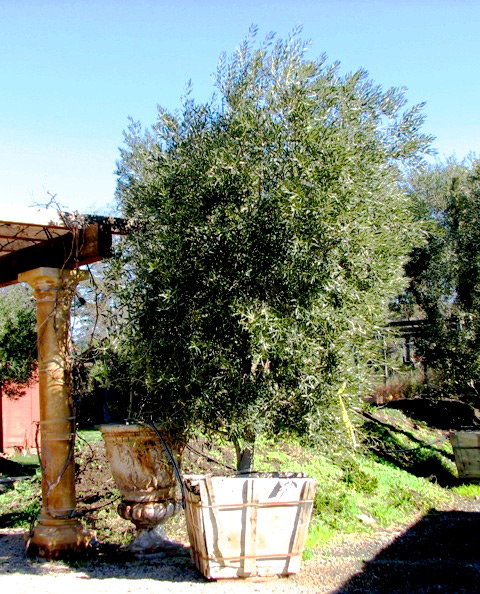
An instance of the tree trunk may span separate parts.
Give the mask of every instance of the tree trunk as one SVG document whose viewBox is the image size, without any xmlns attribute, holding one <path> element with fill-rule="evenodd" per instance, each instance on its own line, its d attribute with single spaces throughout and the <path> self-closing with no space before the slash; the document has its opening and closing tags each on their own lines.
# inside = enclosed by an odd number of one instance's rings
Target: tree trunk
<svg viewBox="0 0 480 594">
<path fill-rule="evenodd" d="M 253 467 L 254 453 L 254 444 L 244 444 L 240 445 L 239 441 L 235 440 L 234 443 L 236 452 L 237 464 L 237 471 L 241 473 L 246 473 L 252 471 Z"/>
</svg>

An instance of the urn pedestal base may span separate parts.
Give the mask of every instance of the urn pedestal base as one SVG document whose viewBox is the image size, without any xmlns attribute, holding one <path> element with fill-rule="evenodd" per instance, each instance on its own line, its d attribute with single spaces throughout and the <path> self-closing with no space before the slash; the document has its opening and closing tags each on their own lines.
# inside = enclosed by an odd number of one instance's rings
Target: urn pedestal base
<svg viewBox="0 0 480 594">
<path fill-rule="evenodd" d="M 123 519 L 131 521 L 137 527 L 137 535 L 133 541 L 124 547 L 125 551 L 142 554 L 147 553 L 153 553 L 166 551 L 178 547 L 179 543 L 168 539 L 165 535 L 163 526 L 164 522 L 180 511 L 181 505 L 177 502 L 172 500 L 163 502 L 130 502 L 122 501 L 117 508 L 117 512 Z"/>
</svg>

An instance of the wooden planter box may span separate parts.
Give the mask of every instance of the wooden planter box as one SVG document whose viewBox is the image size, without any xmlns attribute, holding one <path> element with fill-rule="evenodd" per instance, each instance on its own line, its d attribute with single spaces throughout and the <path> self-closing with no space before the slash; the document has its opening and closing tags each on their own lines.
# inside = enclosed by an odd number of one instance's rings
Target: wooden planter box
<svg viewBox="0 0 480 594">
<path fill-rule="evenodd" d="M 208 579 L 284 575 L 292 574 L 299 571 L 314 499 L 316 481 L 301 475 L 217 477 L 190 475 L 184 477 L 187 526 L 194 560 L 201 573 Z"/>
<path fill-rule="evenodd" d="M 460 431 L 450 435 L 450 439 L 455 457 L 456 464 L 459 478 L 472 481 L 480 481 L 480 431 Z"/>
</svg>

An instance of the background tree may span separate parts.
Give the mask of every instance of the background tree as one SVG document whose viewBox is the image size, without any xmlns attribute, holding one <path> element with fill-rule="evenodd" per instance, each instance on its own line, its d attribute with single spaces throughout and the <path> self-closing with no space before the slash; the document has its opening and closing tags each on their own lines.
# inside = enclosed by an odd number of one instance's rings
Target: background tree
<svg viewBox="0 0 480 594">
<path fill-rule="evenodd" d="M 22 285 L 18 285 L 2 289 L 0 295 L 0 388 L 11 397 L 18 397 L 22 392 L 20 387 L 30 381 L 36 369 L 37 363 L 36 309 L 31 297 L 31 291 Z"/>
<path fill-rule="evenodd" d="M 102 422 L 108 422 L 113 419 L 111 415 L 115 412 L 115 420 L 125 419 L 125 412 L 109 411 L 106 407 L 106 398 L 109 393 L 107 388 L 103 386 L 101 378 L 97 376 L 97 367 L 101 375 L 101 365 L 97 366 L 95 361 L 102 358 L 104 343 L 108 329 L 108 311 L 110 307 L 110 298 L 106 292 L 104 274 L 105 262 L 99 262 L 88 266 L 89 278 L 78 285 L 71 305 L 70 334 L 72 341 L 72 347 L 70 351 L 70 359 L 72 379 L 72 394 L 76 412 L 76 422 L 82 427 L 91 427 Z M 113 407 L 113 399 L 118 400 L 118 407 L 125 409 L 123 398 L 116 394 L 109 405 Z"/>
<path fill-rule="evenodd" d="M 236 444 L 239 464 L 259 433 L 291 432 L 308 437 L 317 436 L 340 421 L 339 390 L 346 384 L 344 398 L 361 396 L 372 370 L 369 364 L 376 353 L 375 332 L 385 324 L 388 302 L 404 287 L 403 265 L 418 234 L 409 214 L 410 202 L 397 183 L 400 165 L 416 158 L 430 140 L 418 131 L 422 121 L 419 106 L 402 113 L 405 97 L 395 89 L 385 91 L 371 82 L 364 71 L 341 76 L 338 64 L 328 65 L 324 56 L 315 62 L 304 58 L 307 45 L 295 34 L 285 41 L 269 38 L 255 50 L 255 30 L 231 58 L 222 57 L 215 79 L 219 97 L 206 104 L 196 104 L 188 93 L 181 112 L 172 114 L 159 107 L 157 123 L 147 132 L 134 122 L 126 134 L 118 170 L 118 201 L 121 213 L 136 225 L 112 263 L 117 311 L 112 342 L 117 363 L 107 366 L 110 382 L 138 396 L 137 413 L 152 412 L 170 427 L 222 430 Z"/>
<path fill-rule="evenodd" d="M 480 161 L 473 161 L 460 164 L 451 159 L 445 164 L 437 164 L 414 171 L 409 178 L 409 190 L 414 202 L 418 219 L 427 220 L 426 232 L 427 242 L 422 246 L 415 249 L 406 267 L 406 273 L 411 279 L 409 286 L 402 299 L 407 313 L 412 313 L 412 307 L 417 307 L 417 314 L 429 321 L 417 344 L 417 352 L 422 355 L 427 366 L 436 372 L 436 383 L 439 393 L 448 396 L 462 396 L 476 405 L 480 405 L 480 178 Z"/>
</svg>

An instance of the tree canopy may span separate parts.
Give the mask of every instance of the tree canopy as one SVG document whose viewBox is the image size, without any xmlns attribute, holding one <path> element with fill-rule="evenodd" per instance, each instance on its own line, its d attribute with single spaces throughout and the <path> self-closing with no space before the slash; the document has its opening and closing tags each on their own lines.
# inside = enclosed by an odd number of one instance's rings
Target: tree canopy
<svg viewBox="0 0 480 594">
<path fill-rule="evenodd" d="M 413 199 L 418 219 L 427 221 L 425 229 L 427 242 L 414 250 L 406 267 L 406 273 L 411 279 L 408 289 L 403 295 L 401 302 L 406 313 L 414 313 L 428 322 L 416 346 L 418 354 L 422 356 L 427 366 L 436 373 L 435 386 L 441 394 L 449 396 L 463 396 L 478 406 L 480 402 L 480 178 L 480 161 L 460 163 L 451 160 L 446 163 L 423 167 L 414 171 L 408 179 L 409 191 Z"/>
<path fill-rule="evenodd" d="M 36 312 L 29 289 L 19 285 L 3 289 L 0 295 L 0 386 L 4 392 L 13 397 L 20 395 L 18 384 L 25 384 L 29 382 L 37 366 L 37 349 Z"/>
<path fill-rule="evenodd" d="M 233 441 L 253 441 L 257 433 L 287 431 L 312 437 L 340 418 L 339 391 L 346 382 L 345 395 L 362 395 L 376 351 L 374 335 L 385 325 L 388 303 L 404 287 L 403 265 L 419 234 L 410 214 L 410 200 L 398 184 L 400 167 L 416 159 L 431 141 L 419 131 L 422 123 L 421 105 L 406 110 L 403 92 L 374 85 L 364 70 L 342 76 L 338 64 L 329 65 L 325 58 L 306 60 L 307 45 L 296 33 L 284 41 L 270 36 L 257 46 L 254 31 L 230 58 L 222 56 L 216 75 L 217 98 L 198 105 L 188 92 L 181 111 L 172 114 L 159 106 L 157 123 L 147 131 L 133 121 L 126 135 L 118 168 L 117 198 L 122 214 L 130 220 L 133 231 L 122 243 L 112 264 L 111 276 L 116 279 L 115 365 L 110 364 L 110 382 L 138 395 L 138 410 L 150 410 L 166 423 L 223 430 Z"/>
</svg>

